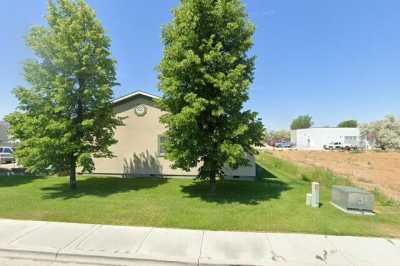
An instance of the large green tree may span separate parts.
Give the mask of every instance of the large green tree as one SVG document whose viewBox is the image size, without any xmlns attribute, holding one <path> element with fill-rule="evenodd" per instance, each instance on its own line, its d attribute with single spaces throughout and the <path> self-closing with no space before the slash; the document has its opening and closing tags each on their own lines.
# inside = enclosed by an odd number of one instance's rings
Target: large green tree
<svg viewBox="0 0 400 266">
<path fill-rule="evenodd" d="M 108 147 L 116 142 L 114 138 L 114 128 L 122 122 L 114 116 L 111 103 L 112 97 L 112 88 L 115 84 L 115 62 L 110 55 L 110 39 L 105 35 L 104 30 L 95 13 L 84 1 L 60 0 L 56 2 L 49 1 L 46 27 L 33 27 L 27 38 L 27 43 L 36 56 L 24 64 L 24 74 L 26 81 L 31 85 L 27 88 L 21 87 L 15 89 L 15 94 L 19 101 L 18 110 L 5 118 L 10 124 L 10 134 L 19 142 L 15 153 L 19 163 L 32 172 L 44 173 L 69 172 L 71 189 L 76 187 L 76 168 L 80 167 L 83 171 L 90 171 L 94 169 L 92 156 L 107 157 L 113 156 Z"/>
<path fill-rule="evenodd" d="M 290 128 L 293 130 L 300 129 L 304 129 L 309 128 L 313 125 L 312 118 L 310 115 L 303 115 L 299 116 L 292 121 L 291 126 Z"/>
<path fill-rule="evenodd" d="M 159 67 L 159 87 L 163 94 L 160 104 L 163 109 L 168 112 L 161 120 L 167 127 L 167 142 L 165 146 L 167 156 L 173 163 L 173 167 L 187 170 L 200 164 L 199 178 L 209 178 L 212 192 L 216 189 L 216 178 L 224 175 L 224 166 L 228 165 L 235 168 L 249 163 L 248 155 L 257 153 L 254 146 L 262 146 L 264 128 L 256 113 L 243 109 L 243 105 L 248 99 L 249 87 L 253 80 L 254 64 L 254 58 L 247 55 L 248 50 L 253 46 L 252 36 L 254 32 L 254 27 L 249 21 L 244 7 L 239 0 L 181 0 L 180 4 L 174 11 L 174 19 L 163 28 L 164 55 Z"/>
</svg>

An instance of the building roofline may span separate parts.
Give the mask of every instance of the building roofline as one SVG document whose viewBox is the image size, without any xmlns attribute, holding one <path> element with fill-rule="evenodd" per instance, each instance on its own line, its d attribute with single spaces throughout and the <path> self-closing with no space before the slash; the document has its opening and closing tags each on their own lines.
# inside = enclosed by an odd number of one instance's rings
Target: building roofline
<svg viewBox="0 0 400 266">
<path fill-rule="evenodd" d="M 138 90 L 126 95 L 113 100 L 112 103 L 113 104 L 117 104 L 124 101 L 129 99 L 140 95 L 148 97 L 152 99 L 160 99 L 160 97 L 143 91 Z"/>
<path fill-rule="evenodd" d="M 293 129 L 296 130 L 303 130 L 318 129 L 359 129 L 359 127 L 309 127 L 311 128 L 297 129 Z"/>
</svg>

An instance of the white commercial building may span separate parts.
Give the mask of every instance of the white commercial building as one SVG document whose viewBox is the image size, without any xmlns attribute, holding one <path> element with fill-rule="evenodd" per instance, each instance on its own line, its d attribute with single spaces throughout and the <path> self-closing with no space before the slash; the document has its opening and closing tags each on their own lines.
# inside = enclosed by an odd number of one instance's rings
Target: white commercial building
<svg viewBox="0 0 400 266">
<path fill-rule="evenodd" d="M 322 150 L 324 145 L 334 142 L 340 142 L 344 144 L 359 145 L 361 141 L 360 136 L 360 128 L 326 128 L 313 128 L 293 130 L 291 132 L 291 142 L 299 149 Z"/>
</svg>

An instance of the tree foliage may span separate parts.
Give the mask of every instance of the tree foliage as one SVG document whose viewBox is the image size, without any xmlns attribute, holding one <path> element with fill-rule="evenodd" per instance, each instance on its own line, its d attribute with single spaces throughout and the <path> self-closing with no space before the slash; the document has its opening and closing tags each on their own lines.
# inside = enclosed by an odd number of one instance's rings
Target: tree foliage
<svg viewBox="0 0 400 266">
<path fill-rule="evenodd" d="M 387 115 L 384 119 L 376 121 L 366 124 L 361 127 L 361 131 L 362 135 L 367 137 L 368 141 L 374 145 L 374 146 L 383 150 L 393 149 L 398 150 L 400 149 L 400 120 L 393 115 Z"/>
<path fill-rule="evenodd" d="M 211 190 L 215 190 L 215 177 L 224 175 L 224 165 L 236 168 L 249 162 L 247 154 L 256 154 L 254 146 L 262 145 L 263 135 L 263 126 L 256 113 L 249 110 L 243 110 L 243 105 L 249 98 L 248 91 L 253 79 L 254 63 L 254 58 L 247 55 L 247 51 L 252 47 L 253 41 L 254 26 L 250 23 L 240 0 L 181 0 L 180 5 L 174 11 L 174 19 L 165 26 L 162 34 L 164 45 L 164 56 L 159 66 L 159 88 L 164 94 L 159 105 L 168 113 L 160 120 L 168 127 L 166 133 L 168 140 L 166 146 L 167 156 L 173 163 L 173 167 L 187 170 L 200 164 L 199 178 L 210 178 Z"/>
<path fill-rule="evenodd" d="M 110 40 L 105 34 L 100 22 L 96 19 L 95 12 L 83 1 L 60 0 L 55 3 L 50 1 L 48 6 L 47 27 L 33 27 L 27 38 L 27 44 L 37 57 L 24 63 L 24 74 L 26 81 L 30 84 L 29 88 L 20 87 L 15 89 L 15 94 L 19 102 L 18 110 L 10 115 L 6 119 L 11 125 L 10 131 L 12 136 L 19 141 L 16 152 L 18 162 L 32 172 L 70 172 L 70 184 L 73 189 L 76 185 L 75 169 L 80 166 L 83 171 L 91 171 L 95 168 L 91 156 L 106 157 L 113 156 L 108 147 L 115 142 L 114 135 L 114 128 L 122 122 L 114 116 L 111 103 L 112 97 L 112 88 L 115 84 L 115 63 L 110 54 Z"/>
<path fill-rule="evenodd" d="M 300 116 L 299 116 L 292 121 L 291 128 L 293 130 L 300 129 L 304 129 L 309 128 L 313 125 L 312 118 L 310 115 L 302 115 Z"/>
<path fill-rule="evenodd" d="M 356 128 L 358 127 L 358 123 L 357 120 L 347 120 L 340 122 L 338 125 L 339 128 Z"/>
</svg>

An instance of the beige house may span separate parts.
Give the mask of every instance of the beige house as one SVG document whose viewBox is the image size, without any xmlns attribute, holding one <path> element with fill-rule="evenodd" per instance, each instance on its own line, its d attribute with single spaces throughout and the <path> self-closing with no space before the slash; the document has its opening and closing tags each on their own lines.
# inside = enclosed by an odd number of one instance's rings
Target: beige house
<svg viewBox="0 0 400 266">
<path fill-rule="evenodd" d="M 138 91 L 129 95 L 116 99 L 113 103 L 114 107 L 114 111 L 119 117 L 123 118 L 124 126 L 119 126 L 116 130 L 115 137 L 119 142 L 112 146 L 111 150 L 115 156 L 114 158 L 97 158 L 94 160 L 95 164 L 95 169 L 94 174 L 100 175 L 113 175 L 129 177 L 143 177 L 147 176 L 170 177 L 195 177 L 197 174 L 197 169 L 192 169 L 188 172 L 178 169 L 171 169 L 171 162 L 165 159 L 162 144 L 164 139 L 163 134 L 165 127 L 159 122 L 160 117 L 163 113 L 156 105 L 154 101 L 159 97 L 143 92 Z M 250 166 L 242 167 L 235 169 L 226 168 L 226 178 L 253 179 L 256 174 L 255 160 L 252 158 Z"/>
</svg>

